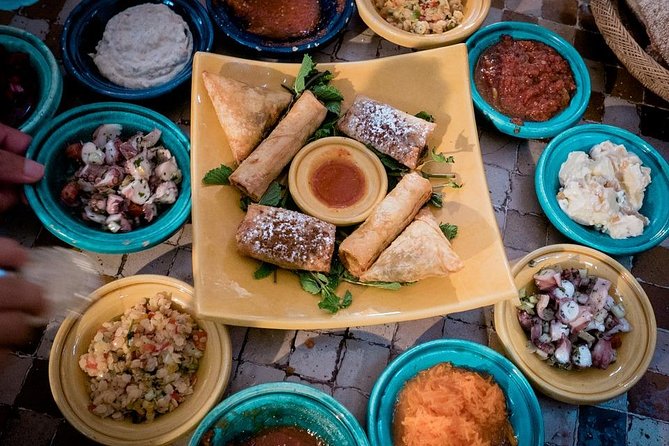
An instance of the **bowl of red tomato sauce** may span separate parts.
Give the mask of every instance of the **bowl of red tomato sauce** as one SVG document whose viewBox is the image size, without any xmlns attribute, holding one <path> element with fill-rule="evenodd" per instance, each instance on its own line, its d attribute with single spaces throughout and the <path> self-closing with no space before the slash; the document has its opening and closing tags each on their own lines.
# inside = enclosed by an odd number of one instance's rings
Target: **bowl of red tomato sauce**
<svg viewBox="0 0 669 446">
<path fill-rule="evenodd" d="M 537 25 L 519 22 L 501 22 L 480 29 L 467 40 L 472 98 L 477 109 L 502 133 L 521 138 L 534 139 L 551 138 L 576 124 L 584 114 L 590 98 L 590 77 L 585 63 L 574 47 L 556 33 Z"/>
</svg>

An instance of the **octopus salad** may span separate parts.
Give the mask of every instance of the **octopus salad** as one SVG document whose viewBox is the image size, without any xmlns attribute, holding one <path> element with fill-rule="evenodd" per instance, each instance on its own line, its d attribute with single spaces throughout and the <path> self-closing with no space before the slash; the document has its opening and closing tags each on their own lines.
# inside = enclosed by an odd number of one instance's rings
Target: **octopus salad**
<svg viewBox="0 0 669 446">
<path fill-rule="evenodd" d="M 520 306 L 518 310 L 518 319 L 523 329 L 530 337 L 528 347 L 542 359 L 553 365 L 566 369 L 595 367 L 606 369 L 611 363 L 616 361 L 616 349 L 622 345 L 621 334 L 633 330 L 625 315 L 625 310 L 622 303 L 616 303 L 609 293 L 611 285 L 609 280 L 591 275 L 584 269 L 562 269 L 558 267 L 544 268 L 533 278 L 538 291 L 528 296 L 524 288 L 520 292 Z"/>
<path fill-rule="evenodd" d="M 99 225 L 105 230 L 112 232 L 126 232 L 153 221 L 165 207 L 174 203 L 179 195 L 178 185 L 182 178 L 182 174 L 172 153 L 159 143 L 162 132 L 157 128 L 146 134 L 137 133 L 126 139 L 121 138 L 122 126 L 118 124 L 103 124 L 94 131 L 91 141 L 72 143 L 66 147 L 65 154 L 76 170 L 62 189 L 60 195 L 61 201 L 81 214 L 82 219 Z"/>
</svg>

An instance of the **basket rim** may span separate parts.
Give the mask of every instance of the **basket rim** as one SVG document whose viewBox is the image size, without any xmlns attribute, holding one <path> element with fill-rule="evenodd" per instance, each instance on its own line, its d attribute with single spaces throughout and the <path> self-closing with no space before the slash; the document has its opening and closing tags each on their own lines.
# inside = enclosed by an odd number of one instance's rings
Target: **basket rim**
<svg viewBox="0 0 669 446">
<path fill-rule="evenodd" d="M 600 32 L 608 46 L 627 69 L 641 84 L 665 100 L 669 102 L 669 70 L 665 68 L 644 51 L 623 25 L 620 16 L 618 5 L 610 0 L 591 0 L 590 5 L 593 16 Z"/>
</svg>

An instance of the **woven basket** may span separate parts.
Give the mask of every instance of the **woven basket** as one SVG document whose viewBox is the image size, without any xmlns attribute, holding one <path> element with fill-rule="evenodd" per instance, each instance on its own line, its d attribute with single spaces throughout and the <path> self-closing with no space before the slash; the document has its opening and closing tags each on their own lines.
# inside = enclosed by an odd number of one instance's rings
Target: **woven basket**
<svg viewBox="0 0 669 446">
<path fill-rule="evenodd" d="M 643 50 L 622 24 L 617 4 L 609 0 L 590 0 L 590 6 L 596 23 L 607 44 L 632 75 L 651 91 L 669 102 L 669 71 L 662 66 Z"/>
</svg>

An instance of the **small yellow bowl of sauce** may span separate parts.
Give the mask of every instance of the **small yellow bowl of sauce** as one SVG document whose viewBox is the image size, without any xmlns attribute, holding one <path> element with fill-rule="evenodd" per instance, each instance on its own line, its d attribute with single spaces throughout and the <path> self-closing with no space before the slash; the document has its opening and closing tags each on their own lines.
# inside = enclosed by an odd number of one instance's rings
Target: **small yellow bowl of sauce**
<svg viewBox="0 0 669 446">
<path fill-rule="evenodd" d="M 375 206 L 385 197 L 387 190 L 387 175 L 379 158 L 361 143 L 349 138 L 341 137 L 329 137 L 314 141 L 300 150 L 291 164 L 288 177 L 290 193 L 298 206 L 306 213 L 322 220 L 341 226 L 356 224 L 365 220 Z"/>
</svg>

